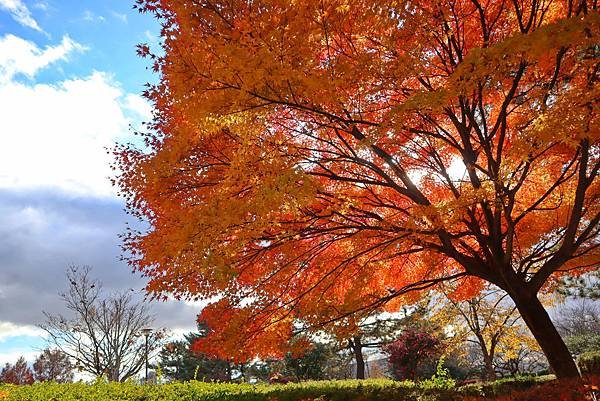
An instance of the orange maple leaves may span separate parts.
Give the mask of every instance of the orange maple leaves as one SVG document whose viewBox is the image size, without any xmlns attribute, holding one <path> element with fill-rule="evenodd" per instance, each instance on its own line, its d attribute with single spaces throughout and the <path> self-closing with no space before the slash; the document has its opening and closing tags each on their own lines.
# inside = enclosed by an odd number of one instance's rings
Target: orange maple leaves
<svg viewBox="0 0 600 401">
<path fill-rule="evenodd" d="M 150 222 L 151 230 L 127 237 L 133 266 L 150 278 L 148 290 L 158 296 L 172 293 L 186 298 L 222 299 L 202 313 L 214 326 L 209 341 L 222 351 L 235 349 L 240 338 L 251 344 L 245 355 L 274 352 L 297 329 L 347 331 L 352 319 L 370 311 L 396 308 L 416 291 L 427 290 L 441 280 L 463 279 L 458 297 L 465 298 L 477 292 L 483 279 L 510 291 L 523 286 L 535 294 L 551 276 L 567 269 L 597 268 L 599 262 L 598 227 L 598 64 L 597 47 L 600 17 L 588 2 L 452 1 L 291 1 L 287 0 L 190 2 L 145 0 L 138 5 L 162 19 L 164 56 L 154 56 L 143 46 L 140 54 L 152 56 L 162 81 L 146 93 L 157 111 L 144 150 L 125 145 L 116 151 L 122 173 L 118 181 L 132 211 Z"/>
</svg>

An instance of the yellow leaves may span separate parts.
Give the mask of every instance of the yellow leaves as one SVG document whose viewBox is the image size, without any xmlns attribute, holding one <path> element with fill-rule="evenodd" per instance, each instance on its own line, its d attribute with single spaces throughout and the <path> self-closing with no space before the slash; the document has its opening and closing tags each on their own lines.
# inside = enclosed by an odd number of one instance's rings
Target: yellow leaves
<svg viewBox="0 0 600 401">
<path fill-rule="evenodd" d="M 544 144 L 559 143 L 563 145 L 566 152 L 570 153 L 579 146 L 583 139 L 588 138 L 595 142 L 599 137 L 598 121 L 600 100 L 600 85 L 596 83 L 583 88 L 575 87 L 564 90 L 558 98 L 552 101 L 551 105 L 538 115 L 527 129 L 522 132 L 515 143 L 515 147 L 525 158 L 538 150 Z"/>
<path fill-rule="evenodd" d="M 393 127 L 394 125 L 393 121 L 397 121 L 404 123 L 404 119 L 411 114 L 415 112 L 440 112 L 453 98 L 451 92 L 441 87 L 440 89 L 433 91 L 420 90 L 415 92 L 405 101 L 393 107 L 387 116 L 386 115 L 387 122 L 385 122 L 386 126 Z"/>
<path fill-rule="evenodd" d="M 497 352 L 503 356 L 501 357 L 505 360 L 515 359 L 519 357 L 519 353 L 524 349 L 530 352 L 542 352 L 536 340 L 532 337 L 527 328 L 524 325 L 520 324 L 506 328 L 497 347 Z"/>
<path fill-rule="evenodd" d="M 534 74 L 534 70 L 545 71 L 553 66 L 556 60 L 556 53 L 561 49 L 584 49 L 594 46 L 600 33 L 600 17 L 594 12 L 582 18 L 578 17 L 559 20 L 545 25 L 529 34 L 516 34 L 487 48 L 471 48 L 465 58 L 455 69 L 450 76 L 431 82 L 427 88 L 413 90 L 405 100 L 392 107 L 383 124 L 390 127 L 406 124 L 406 120 L 416 113 L 431 112 L 440 112 L 445 108 L 453 106 L 457 96 L 468 96 L 483 83 L 485 88 L 500 98 L 507 90 L 522 62 L 528 74 Z M 498 89 L 506 84 L 504 91 Z"/>
<path fill-rule="evenodd" d="M 345 3 L 341 4 L 335 8 L 336 11 L 340 13 L 347 13 L 350 9 L 350 5 L 347 3 L 349 2 L 343 2 Z"/>
<path fill-rule="evenodd" d="M 491 77 L 497 78 L 516 68 L 523 60 L 531 69 L 533 64 L 546 57 L 555 58 L 558 50 L 564 47 L 588 46 L 595 44 L 593 37 L 599 35 L 600 23 L 600 16 L 596 13 L 591 13 L 582 18 L 578 16 L 564 19 L 549 23 L 527 34 L 517 33 L 493 46 L 483 49 L 472 49 L 453 74 L 455 84 L 462 93 L 469 93 L 482 78 Z"/>
<path fill-rule="evenodd" d="M 474 295 L 461 299 L 456 299 L 454 294 L 466 283 L 459 282 L 454 285 L 442 287 L 444 294 L 449 295 L 447 303 L 438 305 L 432 318 L 439 326 L 446 327 L 454 334 L 449 341 L 452 350 L 460 351 L 464 349 L 464 343 L 469 339 L 478 343 L 478 347 L 484 347 L 492 358 L 500 358 L 505 361 L 517 357 L 523 349 L 539 351 L 539 346 L 522 321 L 516 309 L 505 293 L 486 284 L 483 290 L 479 288 L 480 295 Z"/>
<path fill-rule="evenodd" d="M 464 229 L 464 220 L 467 216 L 469 211 L 476 210 L 479 204 L 483 202 L 494 203 L 496 194 L 492 184 L 486 182 L 479 188 L 474 188 L 470 186 L 464 186 L 461 190 L 460 196 L 456 197 L 445 194 L 436 194 L 433 190 L 430 198 L 434 200 L 434 196 L 438 195 L 441 199 L 430 206 L 425 206 L 419 205 L 411 206 L 411 215 L 405 224 L 406 229 L 415 230 L 415 237 L 419 237 L 419 232 L 424 230 L 429 232 L 444 229 L 450 232 L 457 232 Z"/>
</svg>

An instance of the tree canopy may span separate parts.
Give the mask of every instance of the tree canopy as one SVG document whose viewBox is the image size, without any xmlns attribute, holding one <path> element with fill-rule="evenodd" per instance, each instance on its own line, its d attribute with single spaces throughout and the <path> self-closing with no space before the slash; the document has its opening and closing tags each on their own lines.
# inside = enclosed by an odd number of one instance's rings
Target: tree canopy
<svg viewBox="0 0 600 401">
<path fill-rule="evenodd" d="M 13 384 L 17 385 L 30 384 L 34 384 L 34 378 L 33 373 L 27 364 L 25 358 L 21 356 L 14 365 L 7 362 L 0 372 L 0 383 Z"/>
<path fill-rule="evenodd" d="M 74 378 L 74 367 L 69 358 L 68 355 L 57 349 L 46 348 L 42 352 L 36 359 L 33 364 L 34 379 L 39 382 L 52 381 L 58 383 L 65 383 L 72 382 Z"/>
<path fill-rule="evenodd" d="M 160 52 L 140 44 L 139 55 L 150 58 L 161 79 L 144 93 L 154 106 L 154 117 L 143 136 L 146 145 L 123 144 L 116 148 L 119 187 L 133 213 L 151 223 L 148 232 L 130 232 L 125 241 L 134 268 L 149 277 L 148 291 L 158 297 L 174 296 L 215 301 L 201 312 L 213 330 L 203 341 L 207 348 L 242 359 L 260 355 L 282 356 L 287 339 L 296 331 L 333 331 L 350 339 L 360 318 L 376 310 L 394 311 L 442 281 L 457 280 L 452 298 L 464 300 L 478 293 L 488 281 L 508 293 L 559 377 L 577 376 L 575 364 L 536 294 L 551 287 L 560 275 L 597 269 L 600 261 L 599 142 L 598 99 L 600 17 L 596 2 L 584 0 L 393 0 L 259 0 L 137 0 L 139 10 L 153 13 L 162 24 Z"/>
</svg>

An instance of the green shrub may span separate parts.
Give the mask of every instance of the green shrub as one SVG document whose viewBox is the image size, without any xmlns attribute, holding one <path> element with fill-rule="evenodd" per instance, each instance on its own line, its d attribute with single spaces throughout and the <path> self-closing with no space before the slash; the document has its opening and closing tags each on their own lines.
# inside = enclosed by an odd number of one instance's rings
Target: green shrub
<svg viewBox="0 0 600 401">
<path fill-rule="evenodd" d="M 554 375 L 547 375 L 545 376 L 521 376 L 502 378 L 492 382 L 485 382 L 468 384 L 459 388 L 460 393 L 465 396 L 480 396 L 486 398 L 490 398 L 513 393 L 515 391 L 527 390 L 536 385 L 542 383 L 555 379 Z"/>
<path fill-rule="evenodd" d="M 449 390 L 454 389 L 456 385 L 456 381 L 451 377 L 448 369 L 444 367 L 445 358 L 443 357 L 439 359 L 436 368 L 436 372 L 430 379 L 420 382 L 421 387 L 428 390 L 432 389 L 445 390 Z"/>
<path fill-rule="evenodd" d="M 160 385 L 140 385 L 132 383 L 107 383 L 99 381 L 93 384 L 76 383 L 70 384 L 42 383 L 26 386 L 14 386 L 7 388 L 4 398 L 0 397 L 0 401 L 179 401 L 296 401 L 307 400 L 342 401 L 459 401 L 454 390 L 426 389 L 412 382 L 400 382 L 383 379 L 366 380 L 326 381 L 269 385 L 265 384 L 252 385 L 248 384 L 208 383 L 195 381 Z"/>
<path fill-rule="evenodd" d="M 522 377 L 500 380 L 494 383 L 464 386 L 460 388 L 453 388 L 443 373 L 444 369 L 440 363 L 438 373 L 431 380 L 419 383 L 407 381 L 402 382 L 382 379 L 331 381 L 318 381 L 270 385 L 266 384 L 253 384 L 211 383 L 195 381 L 153 385 L 141 385 L 130 382 L 124 383 L 108 383 L 100 379 L 92 384 L 79 383 L 59 384 L 49 382 L 18 386 L 0 386 L 0 401 L 308 401 L 312 400 L 319 401 L 454 401 L 503 398 L 506 394 L 539 394 L 544 392 L 535 388 L 542 379 L 537 377 Z M 559 386 L 550 387 L 562 391 Z M 519 398 L 526 401 L 532 398 Z"/>
<path fill-rule="evenodd" d="M 582 353 L 579 357 L 577 361 L 578 366 L 580 370 L 583 375 L 600 375 L 600 351 L 593 352 Z"/>
<path fill-rule="evenodd" d="M 588 334 L 567 336 L 565 339 L 565 343 L 572 354 L 579 355 L 589 352 L 600 352 L 600 333 L 596 334 Z"/>
</svg>

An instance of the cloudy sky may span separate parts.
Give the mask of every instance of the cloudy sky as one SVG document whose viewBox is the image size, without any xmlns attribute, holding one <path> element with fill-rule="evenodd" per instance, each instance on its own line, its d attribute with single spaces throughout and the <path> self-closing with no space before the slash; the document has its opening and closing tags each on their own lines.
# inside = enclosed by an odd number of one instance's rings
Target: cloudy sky
<svg viewBox="0 0 600 401">
<path fill-rule="evenodd" d="M 123 204 L 110 184 L 110 157 L 105 150 L 117 141 L 126 141 L 131 135 L 131 127 L 138 127 L 150 117 L 150 107 L 140 95 L 144 84 L 157 79 L 148 72 L 146 62 L 135 57 L 135 45 L 143 42 L 156 46 L 157 24 L 148 15 L 141 15 L 131 8 L 133 0 L 0 0 L 0 364 L 14 362 L 20 354 L 31 360 L 45 344 L 36 325 L 43 321 L 42 311 L 63 313 L 64 307 L 56 293 L 66 288 L 64 274 L 67 265 L 91 265 L 95 276 L 108 291 L 132 288 L 141 292 L 145 282 L 120 261 L 119 234 L 123 232 L 128 219 L 123 210 Z M 156 324 L 180 333 L 193 329 L 198 305 L 170 302 L 151 306 L 157 317 Z"/>
</svg>

